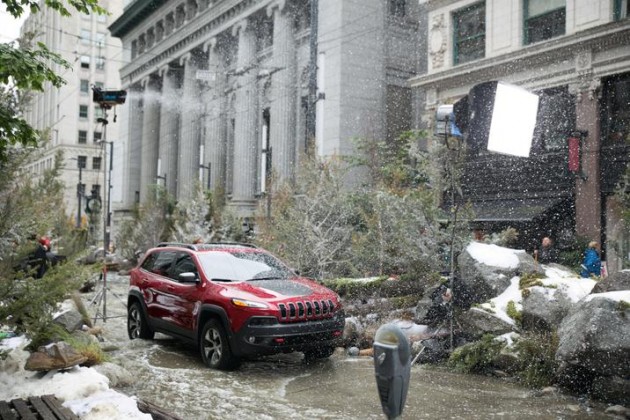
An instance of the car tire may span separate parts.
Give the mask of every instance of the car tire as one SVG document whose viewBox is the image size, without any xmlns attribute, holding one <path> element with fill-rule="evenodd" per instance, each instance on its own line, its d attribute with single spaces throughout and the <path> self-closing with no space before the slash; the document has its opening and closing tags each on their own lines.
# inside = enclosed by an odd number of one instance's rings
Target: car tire
<svg viewBox="0 0 630 420">
<path fill-rule="evenodd" d="M 203 361 L 209 368 L 221 370 L 232 370 L 237 368 L 240 364 L 240 360 L 232 354 L 225 331 L 219 320 L 215 319 L 211 319 L 205 323 L 201 332 L 199 344 L 201 356 Z"/>
<path fill-rule="evenodd" d="M 304 359 L 306 363 L 319 359 L 325 359 L 331 357 L 335 350 L 335 347 L 331 346 L 327 346 L 323 347 L 319 347 L 305 351 L 304 354 Z"/>
<path fill-rule="evenodd" d="M 136 301 L 131 304 L 128 309 L 127 325 L 128 335 L 132 340 L 137 338 L 150 340 L 154 338 L 154 332 L 149 326 L 141 304 Z"/>
</svg>

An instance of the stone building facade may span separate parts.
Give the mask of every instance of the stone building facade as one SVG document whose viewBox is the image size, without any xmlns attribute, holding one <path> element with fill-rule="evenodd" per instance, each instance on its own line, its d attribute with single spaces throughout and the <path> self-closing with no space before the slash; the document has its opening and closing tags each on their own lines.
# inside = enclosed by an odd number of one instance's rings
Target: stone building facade
<svg viewBox="0 0 630 420">
<path fill-rule="evenodd" d="M 491 80 L 500 80 L 519 85 L 540 94 L 539 123 L 529 159 L 518 159 L 481 152 L 469 154 L 466 165 L 477 174 L 469 179 L 469 196 L 480 211 L 477 216 L 483 222 L 507 225 L 521 222 L 524 229 L 532 225 L 544 228 L 530 232 L 538 244 L 541 236 L 550 234 L 559 241 L 569 232 L 601 242 L 611 272 L 630 265 L 630 234 L 620 221 L 620 208 L 614 196 L 615 187 L 630 160 L 630 24 L 627 0 L 429 0 L 425 2 L 428 12 L 428 72 L 411 79 L 412 87 L 425 95 L 421 118 L 427 125 L 435 125 L 434 116 L 438 105 L 453 103 L 468 93 L 471 86 Z M 576 130 L 586 134 L 581 143 L 580 172 L 567 172 L 568 151 L 567 140 Z"/>
<path fill-rule="evenodd" d="M 78 197 L 78 185 L 81 184 L 83 192 L 89 195 L 92 189 L 96 189 L 102 198 L 105 192 L 105 150 L 103 140 L 118 140 L 118 128 L 117 124 L 110 124 L 105 132 L 103 125 L 96 120 L 103 116 L 99 106 L 92 101 L 92 86 L 108 89 L 117 89 L 121 86 L 118 71 L 121 61 L 122 46 L 119 40 L 111 37 L 108 32 L 108 27 L 122 12 L 122 0 L 103 0 L 98 3 L 109 11 L 111 15 L 86 15 L 78 13 L 65 17 L 42 4 L 40 12 L 32 14 L 26 19 L 21 29 L 22 36 L 28 33 L 35 34 L 34 42 L 40 41 L 45 43 L 47 47 L 70 63 L 70 70 L 54 64 L 53 69 L 67 82 L 60 88 L 46 87 L 45 92 L 33 92 L 24 118 L 35 128 L 50 133 L 50 141 L 45 144 L 37 158 L 25 169 L 34 177 L 43 176 L 45 171 L 52 168 L 57 153 L 61 151 L 63 158 L 60 180 L 65 184 L 64 197 L 67 214 L 84 226 L 88 224 L 84 211 L 86 200 Z M 98 220 L 93 222 L 101 227 L 100 214 Z"/>
<path fill-rule="evenodd" d="M 121 38 L 128 63 L 121 68 L 122 85 L 129 90 L 128 115 L 122 126 L 126 129 L 123 209 L 145 200 L 154 184 L 164 185 L 170 194 L 180 200 L 189 199 L 197 182 L 208 189 L 225 191 L 229 204 L 242 215 L 251 214 L 272 176 L 276 183 L 292 182 L 303 156 L 310 152 L 323 157 L 354 154 L 353 137 L 387 138 L 412 127 L 412 96 L 407 80 L 422 71 L 422 10 L 416 1 L 392 0 L 318 0 L 316 19 L 317 34 L 311 35 L 311 2 L 306 0 L 137 0 L 129 3 L 120 18 L 109 27 L 113 36 Z M 309 73 L 315 60 L 317 67 L 317 94 L 315 100 L 309 99 Z M 315 108 L 316 136 L 307 136 L 307 115 L 310 106 Z M 313 62 L 310 55 L 314 44 L 317 53 Z"/>
</svg>

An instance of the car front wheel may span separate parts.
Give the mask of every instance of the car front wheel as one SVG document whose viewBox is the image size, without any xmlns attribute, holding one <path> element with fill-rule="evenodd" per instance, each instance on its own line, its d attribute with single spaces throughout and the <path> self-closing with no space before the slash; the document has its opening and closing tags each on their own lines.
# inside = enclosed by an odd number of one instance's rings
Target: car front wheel
<svg viewBox="0 0 630 420">
<path fill-rule="evenodd" d="M 130 339 L 134 339 L 138 338 L 145 339 L 154 339 L 154 333 L 149 326 L 140 303 L 135 302 L 130 305 L 128 310 L 127 325 L 128 335 Z"/>
<path fill-rule="evenodd" d="M 241 361 L 233 355 L 232 355 L 224 328 L 217 319 L 211 319 L 205 323 L 201 333 L 200 350 L 203 362 L 210 368 L 222 370 L 232 370 L 238 367 Z"/>
</svg>

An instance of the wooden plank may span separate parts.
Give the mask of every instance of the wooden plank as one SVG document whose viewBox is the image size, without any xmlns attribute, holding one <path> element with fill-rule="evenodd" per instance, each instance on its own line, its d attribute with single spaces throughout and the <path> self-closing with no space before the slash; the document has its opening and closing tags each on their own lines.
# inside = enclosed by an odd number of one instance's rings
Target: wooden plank
<svg viewBox="0 0 630 420">
<path fill-rule="evenodd" d="M 21 399 L 15 399 L 11 401 L 11 403 L 18 414 L 22 419 L 27 420 L 37 420 L 37 417 L 33 414 L 31 410 L 25 401 Z"/>
<path fill-rule="evenodd" d="M 35 410 L 41 419 L 42 420 L 56 420 L 57 418 L 55 415 L 42 400 L 40 397 L 33 396 L 28 398 L 28 400 Z"/>
<path fill-rule="evenodd" d="M 183 420 L 183 419 L 173 414 L 168 412 L 152 403 L 138 399 L 137 400 L 137 406 L 140 411 L 147 414 L 150 414 L 154 420 Z"/>
<path fill-rule="evenodd" d="M 17 417 L 12 410 L 8 402 L 4 401 L 0 401 L 0 419 L 5 420 L 15 420 L 18 418 Z"/>
<path fill-rule="evenodd" d="M 41 397 L 43 401 L 57 417 L 58 419 L 79 420 L 79 417 L 72 412 L 72 411 L 67 408 L 62 406 L 60 401 L 53 395 L 46 395 Z"/>
</svg>

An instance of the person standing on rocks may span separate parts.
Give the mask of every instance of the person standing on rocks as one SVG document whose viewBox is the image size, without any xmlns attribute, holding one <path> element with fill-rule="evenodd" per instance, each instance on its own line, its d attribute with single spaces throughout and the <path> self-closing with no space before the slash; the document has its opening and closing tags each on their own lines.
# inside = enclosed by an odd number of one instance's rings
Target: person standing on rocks
<svg viewBox="0 0 630 420">
<path fill-rule="evenodd" d="M 592 240 L 588 245 L 588 246 L 584 253 L 584 259 L 582 265 L 581 277 L 586 278 L 590 278 L 592 275 L 600 277 L 601 273 L 601 261 L 598 250 L 599 246 L 598 242 Z"/>
<path fill-rule="evenodd" d="M 535 250 L 534 253 L 535 258 L 538 262 L 542 264 L 557 263 L 559 255 L 557 250 L 554 246 L 552 240 L 548 237 L 543 237 L 541 246 L 539 250 Z"/>
</svg>

